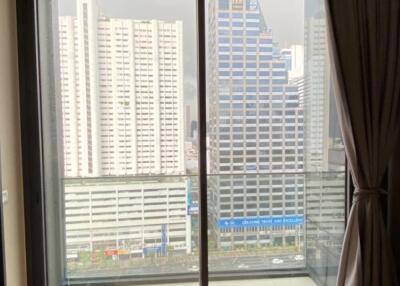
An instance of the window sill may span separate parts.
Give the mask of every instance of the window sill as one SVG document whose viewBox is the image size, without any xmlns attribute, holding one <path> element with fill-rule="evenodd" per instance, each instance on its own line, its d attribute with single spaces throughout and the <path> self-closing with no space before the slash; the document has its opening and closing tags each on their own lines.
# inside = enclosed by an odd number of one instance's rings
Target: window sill
<svg viewBox="0 0 400 286">
<path fill-rule="evenodd" d="M 244 285 L 261 286 L 316 286 L 312 279 L 308 277 L 291 277 L 287 278 L 277 278 L 257 279 L 245 280 L 223 281 L 210 281 L 209 286 L 240 286 Z M 172 285 L 181 286 L 198 286 L 198 283 L 189 282 L 187 283 L 175 283 Z M 173 284 L 154 284 L 148 286 L 167 286 Z"/>
</svg>

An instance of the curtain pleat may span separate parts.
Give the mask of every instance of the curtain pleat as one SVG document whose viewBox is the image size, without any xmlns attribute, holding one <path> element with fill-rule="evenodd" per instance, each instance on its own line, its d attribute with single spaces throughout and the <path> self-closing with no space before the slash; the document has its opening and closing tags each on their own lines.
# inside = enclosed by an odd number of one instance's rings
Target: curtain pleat
<svg viewBox="0 0 400 286">
<path fill-rule="evenodd" d="M 335 96 L 345 149 L 354 183 L 356 188 L 345 234 L 339 268 L 337 286 L 392 286 L 397 284 L 390 245 L 383 220 L 380 198 L 386 198 L 386 190 L 379 189 L 389 161 L 395 148 L 400 128 L 400 0 L 326 0 L 326 4 L 329 32 L 330 52 L 334 68 Z"/>
</svg>

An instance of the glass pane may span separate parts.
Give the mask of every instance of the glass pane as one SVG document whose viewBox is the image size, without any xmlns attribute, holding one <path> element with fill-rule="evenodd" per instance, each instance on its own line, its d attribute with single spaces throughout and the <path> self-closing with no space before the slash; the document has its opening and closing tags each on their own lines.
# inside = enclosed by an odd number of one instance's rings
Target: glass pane
<svg viewBox="0 0 400 286">
<path fill-rule="evenodd" d="M 58 104 L 47 111 L 53 113 L 56 122 L 48 132 L 59 147 L 57 153 L 47 148 L 46 156 L 56 161 L 60 169 L 60 190 L 60 204 L 56 206 L 61 215 L 61 222 L 53 222 L 50 228 L 61 224 L 61 232 L 58 243 L 62 246 L 58 257 L 66 283 L 75 279 L 108 278 L 112 283 L 131 278 L 155 281 L 168 277 L 183 275 L 193 281 L 198 281 L 198 206 L 196 112 L 197 92 L 196 1 L 178 0 L 113 1 L 109 0 L 59 0 L 53 3 L 55 44 L 55 71 L 56 91 L 51 95 Z M 43 44 L 42 57 L 47 56 Z M 47 209 L 54 208 L 49 203 Z"/>
<path fill-rule="evenodd" d="M 310 275 L 321 285 L 336 285 L 337 266 L 338 266 L 345 226 L 345 156 L 339 128 L 334 96 L 327 41 L 327 29 L 324 0 L 306 0 L 305 5 L 305 23 L 304 27 L 305 53 L 305 81 L 304 88 L 305 124 L 305 165 L 307 173 L 306 182 L 306 217 L 307 265 L 310 271 Z"/>
<path fill-rule="evenodd" d="M 211 274 L 222 271 L 238 273 L 256 270 L 310 269 L 314 279 L 325 283 L 328 279 L 324 273 L 335 276 L 338 253 L 344 230 L 344 155 L 337 124 L 330 77 L 330 66 L 327 49 L 325 16 L 322 1 L 272 0 L 209 0 L 207 18 L 208 66 L 208 150 L 209 154 L 208 178 L 209 266 Z"/>
</svg>

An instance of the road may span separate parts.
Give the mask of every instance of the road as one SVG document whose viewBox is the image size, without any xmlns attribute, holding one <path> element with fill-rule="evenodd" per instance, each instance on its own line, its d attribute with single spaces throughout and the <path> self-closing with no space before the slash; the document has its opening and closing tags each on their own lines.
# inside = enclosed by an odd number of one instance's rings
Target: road
<svg viewBox="0 0 400 286">
<path fill-rule="evenodd" d="M 305 267 L 305 260 L 294 260 L 294 254 L 269 254 L 267 255 L 231 257 L 210 257 L 209 268 L 209 272 L 233 271 L 262 270 L 273 270 L 293 268 L 300 268 Z M 198 272 L 198 263 L 195 261 L 184 261 L 184 255 L 181 261 L 177 261 L 160 264 L 155 259 L 153 264 L 138 267 L 136 266 L 119 268 L 115 267 L 104 268 L 87 269 L 77 272 L 68 274 L 70 278 L 89 277 L 95 277 L 113 275 L 132 275 L 177 274 L 194 273 Z M 272 263 L 273 259 L 281 260 L 281 263 Z"/>
</svg>

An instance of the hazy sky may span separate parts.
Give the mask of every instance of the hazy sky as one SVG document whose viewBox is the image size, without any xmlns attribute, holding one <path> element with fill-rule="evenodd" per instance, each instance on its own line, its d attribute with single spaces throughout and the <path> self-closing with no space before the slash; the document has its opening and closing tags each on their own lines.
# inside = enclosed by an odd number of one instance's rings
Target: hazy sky
<svg viewBox="0 0 400 286">
<path fill-rule="evenodd" d="M 196 0 L 98 0 L 98 4 L 102 13 L 109 17 L 118 18 L 170 20 L 179 20 L 183 21 L 184 39 L 184 80 L 185 104 L 189 104 L 193 106 L 193 102 L 196 97 L 196 9 Z M 274 40 L 280 43 L 280 47 L 288 47 L 293 44 L 303 44 L 304 26 L 304 0 L 259 0 L 265 19 L 267 25 L 272 28 Z M 75 15 L 76 0 L 59 0 L 59 7 L 60 15 Z"/>
</svg>

